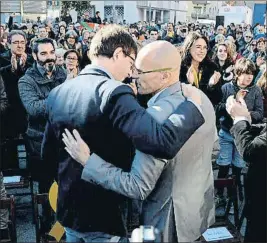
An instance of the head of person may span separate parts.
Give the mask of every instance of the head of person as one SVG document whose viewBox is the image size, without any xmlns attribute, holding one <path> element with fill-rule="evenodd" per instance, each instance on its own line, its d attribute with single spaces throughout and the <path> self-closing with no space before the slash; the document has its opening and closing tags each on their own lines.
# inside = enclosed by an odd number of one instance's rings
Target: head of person
<svg viewBox="0 0 267 243">
<path fill-rule="evenodd" d="M 234 43 L 235 43 L 235 39 L 232 35 L 228 35 L 226 39 L 226 40 L 231 42 Z"/>
<path fill-rule="evenodd" d="M 65 35 L 66 33 L 66 27 L 64 25 L 60 25 L 62 26 L 59 26 L 59 33 Z"/>
<path fill-rule="evenodd" d="M 238 30 L 236 33 L 236 39 L 239 40 L 243 37 L 243 32 L 242 32 Z"/>
<path fill-rule="evenodd" d="M 217 34 L 222 34 L 223 36 L 224 32 L 224 27 L 221 25 L 220 24 L 217 28 Z"/>
<path fill-rule="evenodd" d="M 21 30 L 27 35 L 29 31 L 27 26 L 25 25 L 24 25 L 20 27 L 20 31 Z"/>
<path fill-rule="evenodd" d="M 58 48 L 55 50 L 56 60 L 56 65 L 61 66 L 65 65 L 64 64 L 64 55 L 66 51 L 62 48 Z"/>
<path fill-rule="evenodd" d="M 49 38 L 40 38 L 35 41 L 33 45 L 33 57 L 39 66 L 43 67 L 47 72 L 51 72 L 53 71 L 55 67 L 56 59 L 55 48 L 53 40 Z"/>
<path fill-rule="evenodd" d="M 26 36 L 24 32 L 20 30 L 12 30 L 8 35 L 8 42 L 11 52 L 12 53 L 18 56 L 20 56 L 24 53 L 25 53 L 26 46 L 27 40 Z"/>
<path fill-rule="evenodd" d="M 70 50 L 66 51 L 64 55 L 64 59 L 66 67 L 68 70 L 72 70 L 79 67 L 80 60 L 80 56 L 78 52 L 75 50 Z"/>
<path fill-rule="evenodd" d="M 229 56 L 233 59 L 233 58 L 236 54 L 237 48 L 234 42 L 227 40 L 223 43 L 228 47 L 229 52 Z"/>
<path fill-rule="evenodd" d="M 232 57 L 231 59 L 230 48 L 225 44 L 219 44 L 218 47 L 217 51 L 216 56 L 219 61 L 225 62 L 229 61 L 227 62 L 231 62 Z"/>
<path fill-rule="evenodd" d="M 47 33 L 50 33 L 52 30 L 50 25 L 48 24 L 45 25 L 45 26 Z"/>
<path fill-rule="evenodd" d="M 155 27 L 156 23 L 155 25 L 155 21 L 151 21 L 150 25 L 151 27 Z"/>
<path fill-rule="evenodd" d="M 259 38 L 257 41 L 257 50 L 261 52 L 265 52 L 266 50 L 266 39 L 264 38 Z"/>
<path fill-rule="evenodd" d="M 90 36 L 90 32 L 88 30 L 84 30 L 82 34 L 82 38 L 84 42 L 88 42 L 88 40 Z"/>
<path fill-rule="evenodd" d="M 218 34 L 215 38 L 215 42 L 218 44 L 224 43 L 225 39 L 225 36 L 221 34 Z"/>
<path fill-rule="evenodd" d="M 245 31 L 247 32 L 244 32 L 244 39 L 246 43 L 250 43 L 253 38 L 253 34 L 249 31 Z"/>
<path fill-rule="evenodd" d="M 39 28 L 38 30 L 38 25 L 34 24 L 33 23 L 32 30 L 34 34 L 38 34 Z"/>
<path fill-rule="evenodd" d="M 135 24 L 131 24 L 129 30 L 130 33 L 137 32 L 138 32 L 138 29 L 136 25 Z"/>
<path fill-rule="evenodd" d="M 131 35 L 134 40 L 134 41 L 138 41 L 139 39 L 139 33 L 137 32 L 133 32 Z"/>
<path fill-rule="evenodd" d="M 206 61 L 208 58 L 207 51 L 208 53 L 208 47 L 209 47 L 207 38 L 203 35 L 200 34 L 196 32 L 193 32 L 188 34 L 184 42 L 183 48 L 182 59 L 183 63 L 187 66 L 191 66 L 192 62 L 193 61 L 198 63 L 202 63 Z"/>
<path fill-rule="evenodd" d="M 77 34 L 74 30 L 70 30 L 66 33 L 65 38 L 68 44 L 73 45 L 77 42 L 78 35 Z"/>
<path fill-rule="evenodd" d="M 252 82 L 256 71 L 256 67 L 254 63 L 250 60 L 245 58 L 242 58 L 238 60 L 235 65 L 234 70 L 236 78 L 237 85 L 241 88 L 246 88 L 251 85 Z"/>
<path fill-rule="evenodd" d="M 168 32 L 173 32 L 174 30 L 174 28 L 173 23 L 168 23 L 167 28 Z"/>
<path fill-rule="evenodd" d="M 3 43 L 5 46 L 7 43 L 8 37 L 8 33 L 6 32 L 4 32 L 0 38 L 0 43 Z"/>
<path fill-rule="evenodd" d="M 230 26 L 231 30 L 235 30 L 236 28 L 234 23 L 231 23 Z"/>
<path fill-rule="evenodd" d="M 265 33 L 265 29 L 264 26 L 259 26 L 258 29 L 259 34 L 264 34 Z"/>
<path fill-rule="evenodd" d="M 151 28 L 149 31 L 149 39 L 154 41 L 157 40 L 158 40 L 158 36 L 159 34 L 157 29 L 155 28 Z"/>
<path fill-rule="evenodd" d="M 176 49 L 176 47 L 167 41 L 160 40 L 151 43 L 142 48 L 138 53 L 137 58 L 135 64 L 136 70 L 134 76 L 136 80 L 138 92 L 140 94 L 154 94 L 166 88 L 175 83 L 179 80 L 179 75 L 181 62 L 181 58 L 179 53 Z"/>
<path fill-rule="evenodd" d="M 97 32 L 92 40 L 89 53 L 89 57 L 93 64 L 97 64 L 103 66 L 112 74 L 115 79 L 119 81 L 123 81 L 127 77 L 131 76 L 134 69 L 134 64 L 137 53 L 137 46 L 131 35 L 121 26 L 115 25 L 110 25 L 102 28 Z"/>
<path fill-rule="evenodd" d="M 96 11 L 96 17 L 100 17 L 100 11 Z"/>
<path fill-rule="evenodd" d="M 68 26 L 68 30 L 71 31 L 69 30 L 74 30 L 74 24 L 70 23 Z"/>
<path fill-rule="evenodd" d="M 40 38 L 47 38 L 48 37 L 48 33 L 46 28 L 43 24 L 41 27 L 40 25 L 38 29 L 39 37 Z"/>
</svg>

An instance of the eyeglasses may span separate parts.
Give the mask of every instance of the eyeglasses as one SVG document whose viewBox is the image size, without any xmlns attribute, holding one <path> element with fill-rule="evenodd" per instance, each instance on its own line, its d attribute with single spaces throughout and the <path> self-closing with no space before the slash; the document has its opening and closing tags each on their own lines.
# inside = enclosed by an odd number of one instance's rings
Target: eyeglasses
<svg viewBox="0 0 267 243">
<path fill-rule="evenodd" d="M 138 75 L 150 73 L 159 72 L 169 71 L 173 69 L 174 68 L 168 68 L 156 69 L 147 71 L 143 71 L 139 69 L 135 68 L 138 74 Z"/>
<path fill-rule="evenodd" d="M 252 36 L 245 36 L 245 38 L 252 38 Z"/>
<path fill-rule="evenodd" d="M 75 39 L 75 37 L 71 36 L 67 38 L 71 39 Z"/>
<path fill-rule="evenodd" d="M 79 59 L 75 58 L 68 57 L 65 59 L 73 61 L 77 61 Z"/>
<path fill-rule="evenodd" d="M 133 62 L 133 63 L 130 68 L 132 72 L 133 71 L 136 69 L 135 66 L 135 59 L 129 55 L 127 53 L 123 52 L 125 56 L 129 57 Z"/>
<path fill-rule="evenodd" d="M 17 45 L 21 44 L 19 45 L 25 45 L 26 43 L 24 41 L 20 42 L 18 41 L 14 41 L 16 42 L 12 42 L 12 44 Z"/>
</svg>

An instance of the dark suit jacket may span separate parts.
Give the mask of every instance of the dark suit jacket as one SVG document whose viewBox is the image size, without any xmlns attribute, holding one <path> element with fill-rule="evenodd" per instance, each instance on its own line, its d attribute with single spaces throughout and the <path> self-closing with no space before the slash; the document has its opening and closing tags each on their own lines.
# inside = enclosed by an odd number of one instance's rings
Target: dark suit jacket
<svg viewBox="0 0 267 243">
<path fill-rule="evenodd" d="M 49 120 L 44 137 L 42 153 L 45 163 L 52 163 L 50 168 L 58 169 L 57 176 L 59 187 L 57 210 L 58 220 L 65 226 L 81 232 L 92 232 L 97 231 L 104 232 L 114 235 L 125 236 L 127 232 L 125 221 L 125 205 L 126 199 L 122 196 L 81 180 L 82 166 L 72 160 L 65 150 L 62 141 L 62 133 L 66 127 L 71 131 L 76 128 L 89 146 L 92 152 L 96 153 L 106 160 L 126 171 L 130 170 L 134 152 L 132 144 L 140 150 L 158 157 L 173 158 L 184 141 L 180 140 L 181 129 L 174 126 L 172 121 L 168 119 L 162 124 L 157 123 L 137 102 L 132 90 L 130 87 L 114 80 L 111 75 L 92 65 L 86 67 L 77 78 L 68 81 L 52 90 L 48 98 L 47 105 Z M 181 126 L 191 126 L 191 134 L 204 123 L 204 119 L 197 109 L 190 101 L 185 102 L 186 109 L 181 107 L 177 112 Z M 192 115 L 196 118 L 187 120 L 182 118 Z M 188 109 L 193 112 L 188 114 Z"/>
</svg>

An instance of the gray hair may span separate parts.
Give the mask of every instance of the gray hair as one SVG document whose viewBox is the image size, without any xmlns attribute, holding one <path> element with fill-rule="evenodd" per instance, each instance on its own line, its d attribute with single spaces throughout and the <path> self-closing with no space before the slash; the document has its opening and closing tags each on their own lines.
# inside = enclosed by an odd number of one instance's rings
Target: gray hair
<svg viewBox="0 0 267 243">
<path fill-rule="evenodd" d="M 12 37 L 15 35 L 19 35 L 23 36 L 23 37 L 25 40 L 26 42 L 27 37 L 26 39 L 26 34 L 21 30 L 12 30 L 8 35 L 8 36 L 7 40 L 10 45 L 11 43 Z"/>
</svg>

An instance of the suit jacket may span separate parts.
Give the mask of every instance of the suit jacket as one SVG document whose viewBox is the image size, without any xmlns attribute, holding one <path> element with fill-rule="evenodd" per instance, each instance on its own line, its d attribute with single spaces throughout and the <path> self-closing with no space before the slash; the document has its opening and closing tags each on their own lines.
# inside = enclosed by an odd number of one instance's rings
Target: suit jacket
<svg viewBox="0 0 267 243">
<path fill-rule="evenodd" d="M 126 198 L 120 195 L 84 181 L 81 177 L 83 167 L 73 160 L 64 149 L 64 145 L 61 140 L 63 131 L 66 127 L 71 131 L 76 128 L 94 153 L 98 154 L 118 167 L 129 172 L 134 154 L 132 143 L 140 150 L 158 157 L 173 157 L 187 139 L 180 136 L 182 126 L 188 127 L 189 136 L 200 126 L 204 123 L 204 119 L 196 107 L 188 100 L 176 113 L 180 123 L 177 127 L 170 119 L 161 125 L 138 104 L 130 87 L 114 80 L 107 71 L 100 67 L 89 65 L 81 72 L 80 76 L 70 80 L 52 90 L 47 101 L 47 108 L 49 119 L 44 138 L 42 153 L 45 163 L 51 164 L 51 175 L 53 170 L 57 170 L 57 178 L 59 185 L 57 208 L 57 217 L 63 226 L 82 232 L 91 232 L 98 231 L 116 235 L 125 236 L 127 232 L 125 221 L 125 206 Z M 192 108 L 192 114 L 189 118 L 190 122 L 185 122 L 184 117 L 188 117 L 186 111 Z"/>
<path fill-rule="evenodd" d="M 164 242 L 192 242 L 200 237 L 207 228 L 214 223 L 215 219 L 213 176 L 211 161 L 212 150 L 216 136 L 215 116 L 212 104 L 204 94 L 202 95 L 203 103 L 201 107 L 202 113 L 205 119 L 205 123 L 191 136 L 187 136 L 188 130 L 188 126 L 181 129 L 180 137 L 187 137 L 185 144 L 181 147 L 174 159 L 170 160 L 156 158 L 137 150 L 135 158 L 130 172 L 124 172 L 120 169 L 104 161 L 100 156 L 93 154 L 87 162 L 82 175 L 82 179 L 116 192 L 131 198 L 144 200 L 142 214 L 142 220 L 144 225 L 152 225 L 159 229 L 163 234 Z M 168 118 L 169 114 L 173 112 L 182 105 L 185 101 L 180 89 L 180 84 L 176 83 L 159 94 L 154 103 L 147 110 L 158 122 L 162 123 Z M 169 119 L 173 120 L 174 124 L 179 125 L 179 120 L 176 115 L 172 115 Z M 187 113 L 192 113 L 188 109 Z"/>
</svg>

